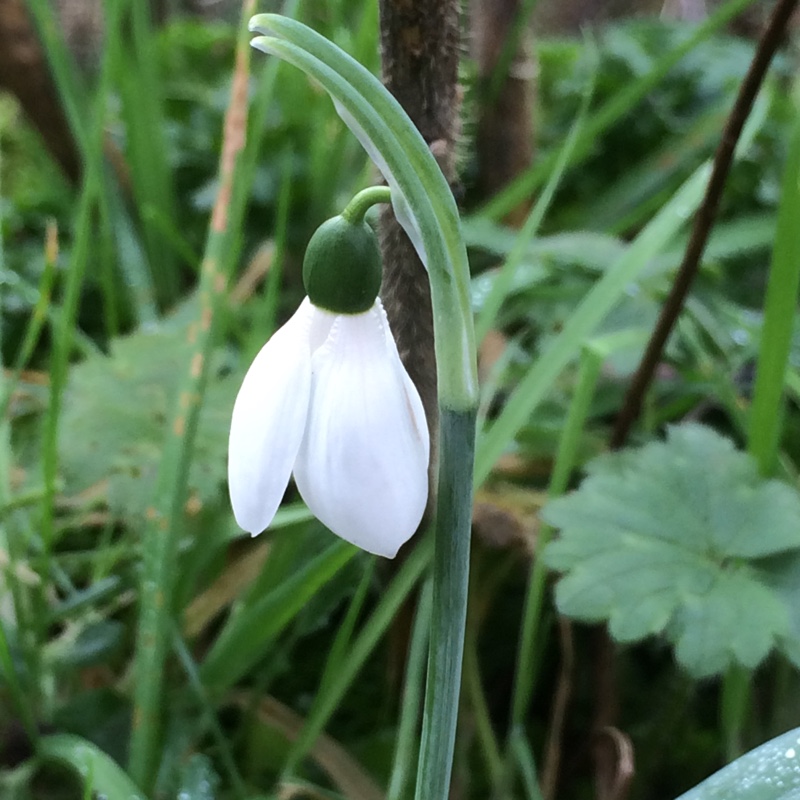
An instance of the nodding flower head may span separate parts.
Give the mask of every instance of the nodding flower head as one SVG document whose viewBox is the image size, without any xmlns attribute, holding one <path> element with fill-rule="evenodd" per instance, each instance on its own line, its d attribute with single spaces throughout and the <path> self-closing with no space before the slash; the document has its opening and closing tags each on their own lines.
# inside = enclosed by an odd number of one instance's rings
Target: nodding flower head
<svg viewBox="0 0 800 800">
<path fill-rule="evenodd" d="M 268 340 L 249 368 L 234 405 L 229 440 L 228 482 L 233 510 L 239 526 L 255 535 L 265 529 L 274 517 L 293 473 L 299 492 L 314 515 L 338 536 L 372 553 L 392 558 L 419 526 L 427 501 L 428 487 L 429 435 L 421 400 L 400 359 L 383 306 L 377 296 L 380 284 L 380 259 L 372 231 L 362 220 L 355 223 L 338 216 L 321 227 L 309 243 L 303 270 L 308 295 L 290 320 Z"/>
</svg>

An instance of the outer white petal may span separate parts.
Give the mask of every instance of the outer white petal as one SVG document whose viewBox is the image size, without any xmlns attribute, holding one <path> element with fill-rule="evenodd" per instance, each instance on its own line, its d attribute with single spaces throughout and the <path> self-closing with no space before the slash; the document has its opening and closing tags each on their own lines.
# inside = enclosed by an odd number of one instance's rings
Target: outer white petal
<svg viewBox="0 0 800 800">
<path fill-rule="evenodd" d="M 312 357 L 312 393 L 306 432 L 295 466 L 295 480 L 302 495 L 314 515 L 339 536 L 368 551 L 391 558 L 414 533 L 422 517 L 427 502 L 429 441 L 421 402 L 400 361 L 382 306 L 378 303 L 365 314 L 338 317 L 325 344 Z"/>
<path fill-rule="evenodd" d="M 228 479 L 231 502 L 235 518 L 240 527 L 255 535 L 265 529 L 272 520 L 285 492 L 303 436 L 308 413 L 311 385 L 311 352 L 309 340 L 315 311 L 307 298 L 288 322 L 273 335 L 256 356 L 244 379 L 234 405 L 229 438 Z"/>
</svg>

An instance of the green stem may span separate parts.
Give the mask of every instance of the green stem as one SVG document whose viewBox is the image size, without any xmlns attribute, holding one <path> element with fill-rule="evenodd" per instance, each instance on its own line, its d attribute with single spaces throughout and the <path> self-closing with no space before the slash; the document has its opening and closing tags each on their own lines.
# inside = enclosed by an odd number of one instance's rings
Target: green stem
<svg viewBox="0 0 800 800">
<path fill-rule="evenodd" d="M 790 142 L 788 157 L 783 173 L 782 189 L 775 238 L 764 307 L 763 324 L 748 431 L 748 450 L 757 460 L 760 472 L 766 476 L 773 475 L 776 466 L 785 406 L 784 390 L 785 378 L 789 358 L 800 280 L 800 227 L 796 224 L 800 211 L 800 115 L 797 116 Z"/>
<path fill-rule="evenodd" d="M 391 191 L 388 187 L 382 186 L 372 186 L 357 193 L 342 212 L 341 216 L 352 224 L 358 223 L 362 221 L 367 211 L 375 204 L 387 204 L 391 203 Z"/>
<path fill-rule="evenodd" d="M 396 100 L 371 73 L 326 39 L 300 23 L 275 14 L 261 14 L 251 19 L 250 30 L 271 34 L 253 39 L 254 47 L 283 58 L 309 74 L 332 95 L 344 120 L 380 168 L 392 191 L 392 203 L 397 217 L 412 240 L 430 273 L 440 404 L 459 410 L 472 410 L 477 402 L 477 378 L 468 262 L 457 208 L 451 191 L 426 143 Z"/>
<path fill-rule="evenodd" d="M 457 411 L 440 407 L 440 457 L 433 571 L 433 600 L 424 721 L 415 800 L 444 800 L 448 797 L 455 739 L 466 617 L 472 501 L 472 479 L 475 433 L 475 410 Z"/>
<path fill-rule="evenodd" d="M 721 704 L 721 725 L 723 730 L 726 762 L 733 761 L 744 752 L 742 737 L 743 729 L 751 695 L 750 686 L 752 675 L 751 671 L 739 666 L 731 666 L 723 678 Z"/>
<path fill-rule="evenodd" d="M 541 554 L 552 536 L 553 530 L 549 525 L 542 525 L 537 542 L 537 554 L 530 573 L 523 614 L 512 698 L 510 736 L 522 723 L 533 691 L 535 674 L 534 661 L 536 638 L 539 627 L 547 570 Z M 556 497 L 564 492 L 576 460 L 582 434 L 604 358 L 594 349 L 587 347 L 583 353 L 575 391 L 567 416 L 563 433 L 560 439 L 553 472 L 548 491 L 548 497 Z"/>
</svg>

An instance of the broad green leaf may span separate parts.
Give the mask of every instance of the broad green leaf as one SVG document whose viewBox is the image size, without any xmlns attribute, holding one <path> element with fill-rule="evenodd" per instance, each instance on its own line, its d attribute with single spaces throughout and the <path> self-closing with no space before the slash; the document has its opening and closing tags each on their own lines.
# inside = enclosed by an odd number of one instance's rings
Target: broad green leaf
<svg viewBox="0 0 800 800">
<path fill-rule="evenodd" d="M 653 634 L 664 634 L 675 645 L 677 658 L 690 672 L 698 676 L 718 673 L 734 662 L 752 669 L 789 634 L 789 613 L 785 603 L 749 560 L 800 548 L 800 496 L 786 484 L 760 479 L 754 461 L 712 430 L 694 423 L 671 428 L 667 442 L 654 442 L 639 449 L 604 455 L 588 464 L 588 476 L 578 491 L 546 505 L 544 519 L 562 530 L 561 538 L 544 551 L 548 566 L 565 573 L 557 586 L 556 601 L 563 614 L 587 621 L 608 621 L 612 635 L 620 641 L 636 641 Z"/>
<path fill-rule="evenodd" d="M 87 790 L 87 796 L 102 796 L 110 800 L 146 800 L 144 793 L 140 791 L 117 763 L 95 745 L 87 740 L 77 736 L 66 734 L 58 734 L 42 738 L 38 754 L 45 759 L 59 761 L 69 766 L 79 775 Z"/>
<path fill-rule="evenodd" d="M 175 318 L 155 330 L 146 330 L 112 341 L 109 355 L 94 355 L 72 368 L 65 396 L 59 444 L 61 463 L 68 493 L 77 493 L 107 480 L 106 497 L 110 510 L 116 517 L 129 520 L 142 515 L 150 502 L 163 452 L 164 428 L 170 417 L 183 367 L 191 356 L 187 325 Z M 231 374 L 221 378 L 213 378 L 207 389 L 197 432 L 196 453 L 189 470 L 189 493 L 201 502 L 214 501 L 224 480 L 230 410 L 238 387 L 238 376 Z"/>
<path fill-rule="evenodd" d="M 796 800 L 800 795 L 800 727 L 775 738 L 740 757 L 689 791 L 680 796 L 679 800 Z"/>
</svg>

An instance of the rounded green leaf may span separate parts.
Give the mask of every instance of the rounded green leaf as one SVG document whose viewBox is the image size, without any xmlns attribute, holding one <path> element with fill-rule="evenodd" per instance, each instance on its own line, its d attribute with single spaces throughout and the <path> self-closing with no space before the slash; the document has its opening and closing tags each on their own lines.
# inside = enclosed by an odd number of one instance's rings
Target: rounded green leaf
<svg viewBox="0 0 800 800">
<path fill-rule="evenodd" d="M 800 550 L 800 495 L 791 486 L 759 476 L 754 460 L 707 426 L 689 424 L 670 428 L 667 442 L 652 442 L 641 448 L 603 455 L 588 464 L 588 476 L 576 492 L 548 503 L 542 515 L 547 522 L 561 529 L 561 537 L 546 548 L 544 556 L 549 567 L 564 573 L 556 589 L 556 600 L 562 614 L 591 622 L 608 621 L 612 637 L 623 642 L 637 641 L 654 634 L 666 635 L 675 647 L 678 661 L 697 677 L 720 673 L 733 663 L 752 669 L 777 645 L 781 645 L 790 633 L 790 611 L 779 593 L 764 577 L 763 558 Z"/>
</svg>

